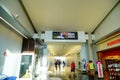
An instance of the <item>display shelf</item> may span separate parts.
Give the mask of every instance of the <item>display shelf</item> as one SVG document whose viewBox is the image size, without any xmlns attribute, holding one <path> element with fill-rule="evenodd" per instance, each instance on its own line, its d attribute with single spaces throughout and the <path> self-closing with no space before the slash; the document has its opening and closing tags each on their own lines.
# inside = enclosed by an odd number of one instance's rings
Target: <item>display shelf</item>
<svg viewBox="0 0 120 80">
<path fill-rule="evenodd" d="M 120 60 L 114 59 L 108 59 L 110 60 L 106 60 L 106 65 L 109 75 L 109 79 L 112 80 L 118 80 L 120 77 Z"/>
</svg>

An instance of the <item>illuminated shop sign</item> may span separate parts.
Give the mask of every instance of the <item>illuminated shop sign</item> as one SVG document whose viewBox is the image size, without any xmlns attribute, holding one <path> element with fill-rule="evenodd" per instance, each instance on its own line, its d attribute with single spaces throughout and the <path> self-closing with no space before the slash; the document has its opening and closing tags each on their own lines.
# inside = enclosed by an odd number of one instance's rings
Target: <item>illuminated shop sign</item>
<svg viewBox="0 0 120 80">
<path fill-rule="evenodd" d="M 112 46 L 116 44 L 119 44 L 120 42 L 120 38 L 119 38 L 117 39 L 116 39 L 107 43 L 107 46 Z"/>
</svg>

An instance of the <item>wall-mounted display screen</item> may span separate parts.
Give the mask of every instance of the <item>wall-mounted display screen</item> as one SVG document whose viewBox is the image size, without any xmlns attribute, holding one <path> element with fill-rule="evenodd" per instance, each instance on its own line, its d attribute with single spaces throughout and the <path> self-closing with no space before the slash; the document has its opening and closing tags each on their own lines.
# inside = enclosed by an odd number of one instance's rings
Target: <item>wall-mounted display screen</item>
<svg viewBox="0 0 120 80">
<path fill-rule="evenodd" d="M 53 32 L 53 36 L 52 34 L 53 38 L 54 39 L 58 39 L 63 40 L 67 39 L 72 40 L 77 40 L 78 39 L 78 35 L 77 32 Z"/>
</svg>

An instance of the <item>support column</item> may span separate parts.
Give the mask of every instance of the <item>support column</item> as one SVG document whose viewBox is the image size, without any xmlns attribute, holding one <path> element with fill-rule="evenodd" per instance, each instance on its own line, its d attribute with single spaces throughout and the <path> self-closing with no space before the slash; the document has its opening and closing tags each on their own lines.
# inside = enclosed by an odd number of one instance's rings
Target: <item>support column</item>
<svg viewBox="0 0 120 80">
<path fill-rule="evenodd" d="M 92 47 L 92 37 L 91 33 L 88 33 L 88 37 L 89 37 L 88 41 L 87 45 L 88 43 L 88 56 L 89 60 L 93 60 L 94 61 L 93 51 L 91 50 L 93 50 Z"/>
</svg>

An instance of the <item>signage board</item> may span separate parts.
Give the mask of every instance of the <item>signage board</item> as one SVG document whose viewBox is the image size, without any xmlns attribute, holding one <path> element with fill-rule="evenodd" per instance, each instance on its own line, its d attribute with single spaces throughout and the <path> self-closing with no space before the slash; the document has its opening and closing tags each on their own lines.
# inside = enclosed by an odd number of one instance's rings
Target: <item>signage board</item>
<svg viewBox="0 0 120 80">
<path fill-rule="evenodd" d="M 53 32 L 52 37 L 54 38 L 52 39 L 63 40 L 77 40 L 78 38 L 78 33 L 76 32 Z"/>
<path fill-rule="evenodd" d="M 98 77 L 99 78 L 103 78 L 104 77 L 103 72 L 103 66 L 101 61 L 97 61 L 96 63 L 97 65 Z"/>
</svg>

